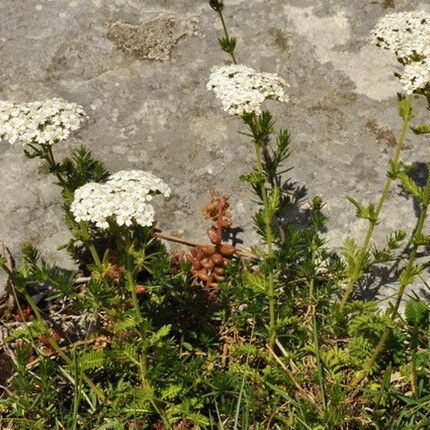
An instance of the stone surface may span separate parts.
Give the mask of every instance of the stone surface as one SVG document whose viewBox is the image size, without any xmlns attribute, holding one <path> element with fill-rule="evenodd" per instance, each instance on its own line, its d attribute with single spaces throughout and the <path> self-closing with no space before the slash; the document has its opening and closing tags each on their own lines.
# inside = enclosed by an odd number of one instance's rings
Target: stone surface
<svg viewBox="0 0 430 430">
<path fill-rule="evenodd" d="M 18 8 L 16 0 L 1 0 L 0 8 L 0 99 L 27 101 L 57 96 L 83 104 L 91 119 L 88 125 L 65 144 L 55 148 L 60 157 L 77 145 L 85 144 L 114 171 L 129 168 L 149 169 L 166 180 L 173 188 L 173 197 L 159 208 L 159 223 L 164 231 L 193 239 L 204 238 L 206 226 L 199 212 L 211 189 L 230 193 L 236 224 L 244 228 L 241 238 L 248 244 L 256 239 L 249 233 L 251 208 L 248 188 L 237 179 L 239 175 L 249 171 L 253 158 L 250 142 L 238 133 L 243 128 L 238 120 L 227 116 L 205 85 L 211 68 L 229 60 L 216 45 L 222 27 L 205 0 L 25 0 Z M 361 239 L 364 223 L 355 219 L 353 209 L 343 196 L 352 195 L 363 201 L 372 201 L 382 188 L 387 164 L 399 127 L 395 104 L 396 93 L 399 89 L 393 73 L 397 66 L 391 55 L 370 45 L 368 34 L 380 16 L 388 12 L 423 8 L 430 11 L 429 3 L 415 0 L 357 0 L 349 2 L 338 0 L 226 0 L 226 19 L 238 41 L 237 56 L 240 61 L 258 69 L 277 72 L 290 82 L 291 104 L 270 103 L 280 126 L 289 128 L 293 134 L 292 177 L 307 188 L 308 198 L 319 193 L 327 203 L 326 212 L 330 218 L 328 240 L 337 246 L 348 234 Z M 58 190 L 37 161 L 24 159 L 21 147 L 12 147 L 3 142 L 0 146 L 0 237 L 16 254 L 24 240 L 33 242 L 48 260 L 67 266 L 71 264 L 56 248 L 67 239 L 67 231 L 62 220 Z M 413 203 L 394 189 L 383 213 L 383 222 L 375 237 L 378 242 L 394 228 L 412 229 L 416 220 Z M 408 136 L 404 158 L 407 162 L 427 163 L 430 159 L 429 137 Z"/>
</svg>

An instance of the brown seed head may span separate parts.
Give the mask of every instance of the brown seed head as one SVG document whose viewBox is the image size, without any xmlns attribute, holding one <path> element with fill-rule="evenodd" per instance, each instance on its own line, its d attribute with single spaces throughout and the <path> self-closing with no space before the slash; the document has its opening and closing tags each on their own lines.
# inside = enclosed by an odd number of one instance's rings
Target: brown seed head
<svg viewBox="0 0 430 430">
<path fill-rule="evenodd" d="M 216 253 L 211 256 L 211 260 L 212 260 L 214 264 L 219 266 L 224 264 L 224 259 L 220 254 Z"/>
<path fill-rule="evenodd" d="M 203 281 L 207 282 L 211 277 L 210 276 L 204 268 L 197 273 L 198 278 Z"/>
<path fill-rule="evenodd" d="M 236 252 L 236 248 L 234 246 L 225 244 L 220 246 L 220 253 L 224 256 L 232 256 Z"/>
<path fill-rule="evenodd" d="M 210 256 L 215 253 L 215 246 L 211 245 L 201 245 L 200 248 L 203 254 L 207 256 Z"/>
<path fill-rule="evenodd" d="M 206 259 L 201 260 L 201 264 L 204 268 L 208 269 L 212 269 L 214 266 L 214 264 L 212 260 L 208 258 L 204 258 Z"/>
<path fill-rule="evenodd" d="M 136 285 L 135 291 L 137 295 L 141 295 L 146 294 L 148 290 L 147 289 L 144 285 Z"/>
<path fill-rule="evenodd" d="M 217 230 L 213 227 L 209 229 L 207 233 L 210 240 L 214 245 L 218 245 L 221 243 L 222 239 L 222 237 L 218 234 Z"/>
</svg>

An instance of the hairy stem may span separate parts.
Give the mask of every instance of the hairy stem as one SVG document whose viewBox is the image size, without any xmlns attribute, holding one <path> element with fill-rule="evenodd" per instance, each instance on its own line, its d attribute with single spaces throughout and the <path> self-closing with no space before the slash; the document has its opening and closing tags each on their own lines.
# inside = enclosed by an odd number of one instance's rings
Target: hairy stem
<svg viewBox="0 0 430 430">
<path fill-rule="evenodd" d="M 268 279 L 267 294 L 269 306 L 269 347 L 273 350 L 276 339 L 276 303 L 275 288 L 274 269 L 272 266 L 272 262 L 274 257 L 272 225 L 272 219 L 268 216 L 269 210 L 267 192 L 264 182 L 261 186 L 261 191 L 263 206 L 263 210 L 265 213 L 264 220 L 265 218 L 265 233 L 269 263 L 268 272 L 269 272 Z M 262 153 L 264 144 L 255 139 L 254 146 L 255 144 L 256 162 L 257 172 L 262 178 L 264 175 L 264 171 L 262 161 Z"/>
<path fill-rule="evenodd" d="M 130 231 L 127 231 L 125 244 L 126 248 L 126 279 L 127 285 L 131 294 L 133 304 L 138 323 L 139 333 L 142 340 L 142 352 L 139 356 L 139 372 L 141 383 L 143 388 L 151 388 L 151 384 L 148 377 L 147 366 L 147 348 L 145 344 L 146 340 L 146 329 L 138 298 L 136 292 L 135 269 L 130 253 L 133 247 L 133 240 Z M 161 418 L 167 429 L 172 429 L 168 419 L 163 412 L 159 409 L 154 400 L 150 400 L 150 402 L 156 412 Z"/>
<path fill-rule="evenodd" d="M 126 236 L 127 236 L 125 244 L 126 250 L 126 277 L 127 285 L 131 295 L 134 308 L 136 316 L 138 320 L 138 324 L 140 332 L 142 339 L 146 337 L 144 324 L 139 302 L 136 292 L 135 270 L 130 253 L 133 247 L 133 240 L 130 231 L 127 231 Z"/>
<path fill-rule="evenodd" d="M 430 170 L 427 177 L 427 182 L 422 194 L 421 207 L 421 212 L 415 229 L 413 233 L 412 243 L 414 243 L 413 247 L 409 256 L 407 264 L 403 272 L 404 274 L 401 279 L 400 286 L 397 292 L 396 301 L 391 311 L 390 317 L 393 321 L 396 317 L 401 304 L 406 287 L 410 284 L 414 268 L 414 264 L 416 259 L 418 247 L 420 246 L 419 241 L 415 240 L 421 236 L 426 218 L 430 201 Z M 386 327 L 381 337 L 372 354 L 365 363 L 362 369 L 351 382 L 351 386 L 356 386 L 369 374 L 374 364 L 384 349 L 385 345 L 390 333 L 391 329 Z"/>
<path fill-rule="evenodd" d="M 349 299 L 360 276 L 368 251 L 370 241 L 377 224 L 377 222 L 370 222 L 364 239 L 358 255 L 358 259 L 354 271 L 351 275 L 340 303 L 340 310 L 343 311 L 344 307 Z M 405 117 L 403 123 L 393 156 L 390 164 L 398 163 L 410 121 L 410 117 Z M 387 177 L 380 197 L 375 209 L 376 218 L 378 218 L 381 212 L 383 206 L 388 196 L 393 180 L 391 177 Z"/>
</svg>

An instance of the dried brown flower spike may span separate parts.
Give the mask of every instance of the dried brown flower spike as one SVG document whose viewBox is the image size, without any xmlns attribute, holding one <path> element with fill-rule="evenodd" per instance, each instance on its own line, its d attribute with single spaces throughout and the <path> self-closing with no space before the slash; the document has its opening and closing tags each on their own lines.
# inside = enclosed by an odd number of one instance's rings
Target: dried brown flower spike
<svg viewBox="0 0 430 430">
<path fill-rule="evenodd" d="M 236 250 L 234 246 L 222 243 L 223 234 L 224 230 L 232 226 L 231 213 L 228 211 L 229 207 L 229 198 L 226 196 L 221 196 L 215 193 L 211 193 L 211 200 L 203 209 L 203 214 L 206 219 L 213 221 L 213 225 L 209 229 L 207 234 L 212 245 L 199 245 L 194 247 L 191 251 L 191 255 L 187 255 L 186 259 L 192 263 L 191 274 L 206 288 L 211 295 L 216 293 L 219 286 L 218 283 L 224 281 L 225 267 L 230 261 Z"/>
</svg>

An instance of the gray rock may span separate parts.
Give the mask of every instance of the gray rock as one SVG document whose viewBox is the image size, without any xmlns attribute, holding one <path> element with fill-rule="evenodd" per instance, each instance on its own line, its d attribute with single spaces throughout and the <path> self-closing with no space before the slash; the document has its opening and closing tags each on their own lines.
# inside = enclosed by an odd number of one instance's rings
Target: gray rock
<svg viewBox="0 0 430 430">
<path fill-rule="evenodd" d="M 256 239 L 250 231 L 252 206 L 248 187 L 238 180 L 239 175 L 249 171 L 253 160 L 251 143 L 239 131 L 243 130 L 241 123 L 223 112 L 218 102 L 204 87 L 211 68 L 229 60 L 216 45 L 222 27 L 205 0 L 176 1 L 158 0 L 27 0 L 18 6 L 16 0 L 1 0 L 0 8 L 0 99 L 27 101 L 58 96 L 84 105 L 91 119 L 90 123 L 68 142 L 54 149 L 61 158 L 77 145 L 85 144 L 113 170 L 136 168 L 152 170 L 171 185 L 174 192 L 170 200 L 159 207 L 159 225 L 166 233 L 179 233 L 190 239 L 205 238 L 206 223 L 201 218 L 200 209 L 212 189 L 230 193 L 235 223 L 245 229 L 242 238 L 248 245 Z M 362 201 L 373 201 L 381 190 L 390 154 L 400 125 L 395 104 L 398 85 L 392 74 L 398 65 L 389 54 L 370 45 L 368 34 L 380 16 L 393 10 L 430 9 L 429 4 L 413 0 L 358 0 L 351 2 L 336 0 L 226 0 L 226 19 L 238 41 L 237 56 L 239 61 L 261 70 L 277 72 L 289 81 L 291 104 L 270 103 L 281 127 L 288 127 L 293 134 L 292 177 L 307 188 L 308 197 L 318 194 L 324 198 L 330 222 L 327 236 L 331 244 L 338 245 L 350 234 L 360 240 L 365 224 L 354 217 L 354 210 L 343 197 L 350 194 Z M 71 263 L 57 248 L 69 237 L 62 218 L 58 190 L 38 161 L 25 159 L 22 149 L 3 142 L 0 146 L 0 236 L 15 254 L 25 240 L 33 242 L 50 261 L 69 267 Z M 412 230 L 416 219 L 413 204 L 393 188 L 375 238 L 379 243 L 392 229 Z M 429 162 L 429 138 L 409 136 L 403 158 L 407 161 Z"/>
</svg>

